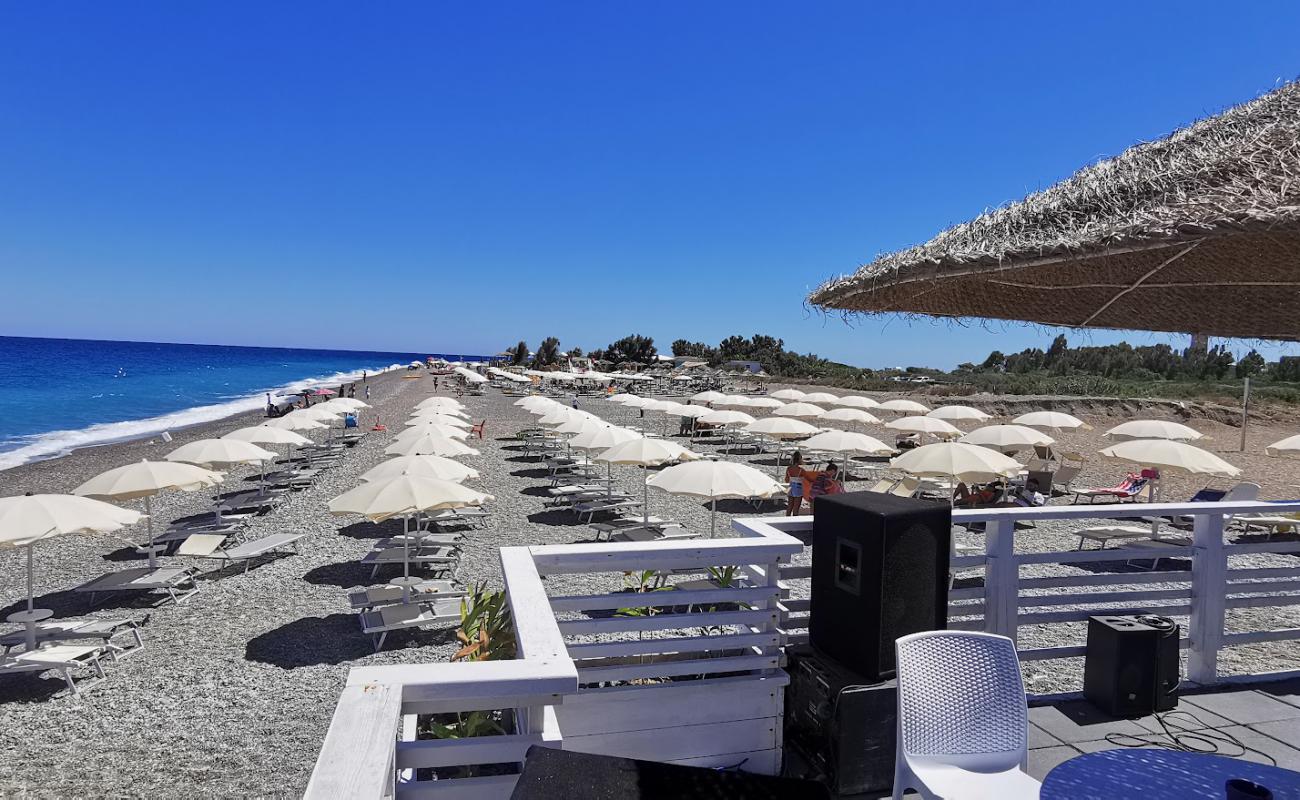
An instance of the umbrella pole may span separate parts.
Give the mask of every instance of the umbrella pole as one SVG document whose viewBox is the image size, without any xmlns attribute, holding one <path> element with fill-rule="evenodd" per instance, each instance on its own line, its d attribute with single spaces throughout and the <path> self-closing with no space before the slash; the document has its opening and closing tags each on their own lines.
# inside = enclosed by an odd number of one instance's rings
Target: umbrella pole
<svg viewBox="0 0 1300 800">
<path fill-rule="evenodd" d="M 710 539 L 714 538 L 716 526 L 716 497 L 711 499 L 711 516 Z"/>
<path fill-rule="evenodd" d="M 146 495 L 145 499 L 146 515 L 146 520 L 148 536 L 148 559 L 150 567 L 156 567 L 156 558 L 153 545 L 154 536 L 153 532 L 151 502 L 151 496 Z"/>
<path fill-rule="evenodd" d="M 34 605 L 34 579 L 33 559 L 34 541 L 27 544 L 27 587 L 28 591 L 27 608 L 28 613 L 32 612 Z M 28 646 L 28 650 L 33 649 L 34 643 L 34 633 L 29 637 Z"/>
<path fill-rule="evenodd" d="M 643 524 L 648 525 L 649 510 L 648 507 L 648 467 L 643 465 Z"/>
<path fill-rule="evenodd" d="M 409 547 L 410 537 L 408 524 L 409 520 L 409 516 L 403 516 L 403 547 L 404 545 L 403 575 L 404 579 L 409 578 Z M 408 582 L 404 580 L 403 587 L 403 603 L 408 602 L 410 589 Z"/>
</svg>

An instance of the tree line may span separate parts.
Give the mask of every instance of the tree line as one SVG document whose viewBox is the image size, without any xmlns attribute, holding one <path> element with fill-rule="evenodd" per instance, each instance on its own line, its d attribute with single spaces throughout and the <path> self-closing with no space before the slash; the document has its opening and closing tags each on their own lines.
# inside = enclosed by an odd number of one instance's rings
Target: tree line
<svg viewBox="0 0 1300 800">
<path fill-rule="evenodd" d="M 1008 355 L 994 350 L 981 364 L 966 363 L 958 366 L 957 373 L 998 373 L 1018 375 L 1043 374 L 1050 376 L 1097 376 L 1119 380 L 1154 381 L 1158 380 L 1177 381 L 1222 380 L 1233 378 L 1260 377 L 1281 381 L 1300 380 L 1300 359 L 1283 359 L 1270 364 L 1253 348 L 1238 361 L 1223 344 L 1204 349 L 1190 347 L 1180 351 L 1167 344 L 1135 346 L 1122 342 L 1115 345 L 1070 347 L 1066 335 L 1057 336 L 1047 349 L 1030 348 Z"/>
</svg>

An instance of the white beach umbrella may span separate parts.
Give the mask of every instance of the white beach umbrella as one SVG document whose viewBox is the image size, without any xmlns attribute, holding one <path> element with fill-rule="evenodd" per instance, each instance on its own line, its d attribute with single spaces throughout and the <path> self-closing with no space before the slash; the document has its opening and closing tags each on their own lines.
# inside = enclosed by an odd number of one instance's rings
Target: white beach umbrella
<svg viewBox="0 0 1300 800">
<path fill-rule="evenodd" d="M 176 448 L 164 456 L 165 460 L 173 462 L 182 462 L 210 469 L 220 469 L 239 464 L 261 464 L 275 458 L 276 454 L 248 441 L 222 438 L 208 438 L 193 441 Z"/>
<path fill-rule="evenodd" d="M 265 424 L 237 429 L 226 434 L 220 438 L 257 444 L 279 444 L 291 446 L 299 446 L 311 443 L 311 439 L 293 431 Z"/>
<path fill-rule="evenodd" d="M 1118 443 L 1101 450 L 1101 455 L 1117 460 L 1125 461 L 1142 466 L 1197 475 L 1231 478 L 1241 475 L 1241 470 L 1206 450 L 1183 442 L 1166 439 L 1137 439 Z"/>
<path fill-rule="evenodd" d="M 416 409 L 423 409 L 437 407 L 448 408 L 455 410 L 463 410 L 464 406 L 461 402 L 453 398 L 442 396 L 427 397 L 416 404 Z"/>
<path fill-rule="evenodd" d="M 820 432 L 819 428 L 801 420 L 789 417 L 767 417 L 750 423 L 744 427 L 745 431 L 762 435 L 777 439 L 795 439 L 814 435 Z"/>
<path fill-rule="evenodd" d="M 750 424 L 755 421 L 755 417 L 740 411 L 722 409 L 713 411 L 697 418 L 700 423 L 725 427 L 730 427 Z"/>
<path fill-rule="evenodd" d="M 925 416 L 905 416 L 885 423 L 884 427 L 897 431 L 928 434 L 941 438 L 948 438 L 961 435 L 961 431 L 951 424 L 943 420 Z"/>
<path fill-rule="evenodd" d="M 322 422 L 328 426 L 334 422 L 345 413 L 344 409 L 337 407 L 331 407 L 324 403 L 320 403 L 307 408 L 297 410 L 286 416 L 299 415 Z"/>
<path fill-rule="evenodd" d="M 594 416 L 574 416 L 569 420 L 554 428 L 555 433 L 574 435 L 579 434 L 589 430 L 597 430 L 608 426 L 609 423 L 593 415 Z"/>
<path fill-rule="evenodd" d="M 825 392 L 813 392 L 807 394 L 802 398 L 802 402 L 820 405 L 834 405 L 838 403 L 840 399 L 838 396 Z"/>
<path fill-rule="evenodd" d="M 906 414 L 927 414 L 931 409 L 924 405 L 915 401 L 903 399 L 891 399 L 878 404 L 877 408 L 881 410 Z"/>
<path fill-rule="evenodd" d="M 640 438 L 620 443 L 598 454 L 593 460 L 612 465 L 637 465 L 643 467 L 643 522 L 649 522 L 648 490 L 645 486 L 644 475 L 648 468 L 673 462 L 699 460 L 702 456 L 674 442 L 662 439 Z"/>
<path fill-rule="evenodd" d="M 460 483 L 466 480 L 479 478 L 479 472 L 449 458 L 432 455 L 396 456 L 380 463 L 360 476 L 361 481 L 370 482 L 388 480 L 404 475 L 410 475 Z"/>
<path fill-rule="evenodd" d="M 951 422 L 966 421 L 984 421 L 990 419 L 990 415 L 976 408 L 962 405 L 951 405 L 940 407 L 928 412 L 927 416 Z"/>
<path fill-rule="evenodd" d="M 655 399 L 642 400 L 638 407 L 646 411 L 669 411 L 680 405 L 669 400 Z"/>
<path fill-rule="evenodd" d="M 557 426 L 576 418 L 585 418 L 585 412 L 560 405 L 539 416 L 538 423 L 550 427 Z"/>
<path fill-rule="evenodd" d="M 420 412 L 408 419 L 405 425 L 409 427 L 430 422 L 465 429 L 473 428 L 473 423 L 460 417 L 452 416 L 438 412 Z"/>
<path fill-rule="evenodd" d="M 655 402 L 651 399 L 633 395 L 628 395 L 629 399 L 623 402 L 624 407 L 629 408 L 635 408 L 639 409 L 643 408 L 645 404 Z"/>
<path fill-rule="evenodd" d="M 714 403 L 727 396 L 720 392 L 712 390 L 706 390 L 691 396 L 690 400 L 696 403 Z"/>
<path fill-rule="evenodd" d="M 463 441 L 468 438 L 468 431 L 462 428 L 443 424 L 435 421 L 421 421 L 406 428 L 394 437 L 393 441 L 410 441 L 427 434 L 433 434 L 442 436 L 446 438 Z"/>
<path fill-rule="evenodd" d="M 626 403 L 637 396 L 632 394 L 622 393 L 608 395 L 608 401 L 613 403 L 622 405 Z"/>
<path fill-rule="evenodd" d="M 764 410 L 771 410 L 785 405 L 785 402 L 773 397 L 751 397 L 748 401 L 748 407 Z"/>
<path fill-rule="evenodd" d="M 1006 453 L 1030 449 L 1036 446 L 1044 446 L 1054 444 L 1055 440 L 1046 434 L 1027 426 L 1009 424 L 986 426 L 976 429 L 957 440 L 963 443 L 987 447 Z"/>
<path fill-rule="evenodd" d="M 1090 429 L 1088 425 L 1078 418 L 1067 413 L 1050 411 L 1037 411 L 1020 415 L 1013 419 L 1013 423 L 1030 427 L 1054 430 L 1083 429 Z"/>
<path fill-rule="evenodd" d="M 149 541 L 149 563 L 152 568 L 157 563 L 153 545 L 153 534 L 151 500 L 154 495 L 167 490 L 194 491 L 217 485 L 224 480 L 221 474 L 192 464 L 177 462 L 144 460 L 103 472 L 76 487 L 72 493 L 79 496 L 111 501 L 126 501 L 144 498 Z"/>
<path fill-rule="evenodd" d="M 593 427 L 578 434 L 569 440 L 570 447 L 587 452 L 601 452 L 609 449 L 618 444 L 635 439 L 644 438 L 642 434 L 626 428 L 609 425 L 602 427 Z"/>
<path fill-rule="evenodd" d="M 479 451 L 469 447 L 456 440 L 431 432 L 409 440 L 395 441 L 385 448 L 384 453 L 391 455 L 434 455 L 451 458 L 469 455 L 479 455 Z"/>
<path fill-rule="evenodd" d="M 748 465 L 729 461 L 702 460 L 672 466 L 649 478 L 646 484 L 675 495 L 702 497 L 710 501 L 710 538 L 714 535 L 716 524 L 716 503 L 718 499 L 734 498 L 745 499 L 756 497 L 768 498 L 783 494 L 786 488 L 762 472 Z"/>
<path fill-rule="evenodd" d="M 35 650 L 36 616 L 34 606 L 34 546 L 38 541 L 60 535 L 75 533 L 109 533 L 140 520 L 142 516 L 139 512 L 122 508 L 90 498 L 64 494 L 31 494 L 0 498 L 0 547 L 25 547 L 27 551 L 27 607 L 25 616 L 11 617 L 11 621 L 23 622 L 27 628 L 26 650 Z"/>
<path fill-rule="evenodd" d="M 829 410 L 818 416 L 817 420 L 837 422 L 850 422 L 864 424 L 872 424 L 881 422 L 878 418 L 862 409 L 850 407 L 841 407 Z"/>
<path fill-rule="evenodd" d="M 814 418 L 819 416 L 827 410 L 819 406 L 803 402 L 789 402 L 773 410 L 772 415 L 777 416 L 799 418 Z"/>
<path fill-rule="evenodd" d="M 272 419 L 262 423 L 263 426 L 298 432 L 324 429 L 329 426 L 310 415 L 304 415 L 299 411 L 293 411 L 282 417 Z"/>
<path fill-rule="evenodd" d="M 945 477 L 964 482 L 982 482 L 1013 477 L 1019 473 L 1021 466 L 1017 461 L 988 448 L 956 442 L 942 442 L 918 447 L 891 460 L 890 466 L 918 477 Z"/>
<path fill-rule="evenodd" d="M 726 395 L 723 397 L 712 402 L 712 405 L 716 408 L 728 408 L 737 409 L 750 407 L 750 398 L 743 395 Z"/>
<path fill-rule="evenodd" d="M 1265 452 L 1271 456 L 1291 455 L 1300 453 L 1300 435 L 1296 435 L 1281 440 L 1267 446 Z"/>
<path fill-rule="evenodd" d="M 842 455 L 864 455 L 885 456 L 893 454 L 894 448 L 875 438 L 862 433 L 837 430 L 819 432 L 803 442 L 802 447 L 812 450 L 838 453 Z"/>
<path fill-rule="evenodd" d="M 714 412 L 716 410 L 700 405 L 688 405 L 674 411 L 673 413 L 679 416 L 686 417 L 690 417 L 696 419 Z"/>
<path fill-rule="evenodd" d="M 329 501 L 328 508 L 334 515 L 359 514 L 374 522 L 380 522 L 398 516 L 402 517 L 404 533 L 403 586 L 404 600 L 408 599 L 410 578 L 409 569 L 409 547 L 410 537 L 406 527 L 411 516 L 431 511 L 479 506 L 492 500 L 492 496 L 467 488 L 456 482 L 405 474 L 388 480 L 365 483 Z"/>
<path fill-rule="evenodd" d="M 1188 426 L 1175 422 L 1160 420 L 1136 420 L 1123 423 L 1107 431 L 1104 436 L 1126 439 L 1162 439 L 1178 441 L 1193 440 L 1201 438 L 1203 434 Z"/>
<path fill-rule="evenodd" d="M 770 396 L 783 401 L 797 401 L 801 400 L 806 396 L 805 392 L 799 390 L 787 388 L 770 393 Z"/>
<path fill-rule="evenodd" d="M 870 409 L 878 407 L 880 405 L 878 401 L 864 396 L 848 395 L 837 399 L 833 404 L 837 406 L 862 409 Z"/>
<path fill-rule="evenodd" d="M 371 407 L 362 400 L 352 397 L 339 397 L 327 401 L 327 402 L 346 409 L 354 411 Z"/>
</svg>

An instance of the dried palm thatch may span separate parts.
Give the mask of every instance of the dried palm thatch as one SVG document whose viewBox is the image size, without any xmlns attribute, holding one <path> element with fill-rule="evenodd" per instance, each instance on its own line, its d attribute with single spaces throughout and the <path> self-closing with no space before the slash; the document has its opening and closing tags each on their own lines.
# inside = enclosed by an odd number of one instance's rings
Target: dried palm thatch
<svg viewBox="0 0 1300 800">
<path fill-rule="evenodd" d="M 1300 82 L 1294 82 L 1153 142 L 1136 145 L 1120 155 L 1085 168 L 1055 186 L 945 231 L 924 244 L 883 256 L 852 274 L 829 281 L 810 295 L 810 302 L 823 308 L 868 313 L 899 312 L 937 316 L 1004 319 L 1074 327 L 1136 329 L 1264 339 L 1300 338 Z"/>
</svg>

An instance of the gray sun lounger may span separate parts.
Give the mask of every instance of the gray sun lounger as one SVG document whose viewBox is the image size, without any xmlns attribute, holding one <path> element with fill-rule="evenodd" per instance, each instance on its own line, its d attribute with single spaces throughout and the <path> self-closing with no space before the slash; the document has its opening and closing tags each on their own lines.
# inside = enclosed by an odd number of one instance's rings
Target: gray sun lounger
<svg viewBox="0 0 1300 800">
<path fill-rule="evenodd" d="M 395 631 L 421 627 L 426 625 L 460 621 L 460 602 L 454 598 L 447 598 L 430 603 L 423 602 L 389 605 L 369 611 L 362 612 L 359 616 L 363 633 L 372 636 L 376 653 L 381 649 L 388 634 Z"/>
<path fill-rule="evenodd" d="M 0 675 L 17 673 L 57 671 L 65 681 L 71 694 L 79 694 L 80 690 L 89 688 L 102 682 L 106 678 L 100 659 L 105 651 L 103 647 L 87 645 L 55 645 L 13 655 L 0 656 Z M 72 676 L 72 670 L 77 667 L 90 668 L 96 677 L 75 682 Z"/>
<path fill-rule="evenodd" d="M 35 640 L 38 646 L 51 643 L 65 643 L 97 639 L 101 641 L 101 645 L 115 660 L 143 648 L 139 622 L 129 619 L 98 620 L 68 619 L 42 622 L 35 625 Z M 25 646 L 27 639 L 26 628 L 0 635 L 0 646 L 6 656 L 12 648 Z M 112 640 L 120 634 L 128 638 L 127 644 L 118 644 Z"/>
<path fill-rule="evenodd" d="M 403 588 L 395 586 L 382 586 L 349 592 L 349 602 L 352 610 L 369 610 L 377 607 L 402 603 L 404 599 Z M 411 588 L 410 601 L 415 603 L 430 602 L 446 598 L 460 598 L 467 594 L 465 588 L 451 580 L 426 580 Z"/>
<path fill-rule="evenodd" d="M 369 552 L 361 560 L 361 564 L 373 566 L 371 578 L 378 574 L 380 567 L 391 564 L 399 565 L 407 561 L 414 565 L 426 566 L 439 571 L 449 571 L 459 562 L 460 554 L 452 548 L 443 546 L 427 548 L 413 548 L 408 551 L 402 547 L 388 548 Z"/>
<path fill-rule="evenodd" d="M 402 548 L 408 541 L 411 548 L 443 546 L 459 549 L 466 539 L 462 532 L 413 532 L 408 535 L 401 534 L 376 541 L 374 549 Z"/>
<path fill-rule="evenodd" d="M 77 587 L 73 591 L 91 594 L 90 602 L 93 606 L 97 595 L 115 592 L 160 590 L 167 593 L 167 598 L 179 604 L 200 591 L 194 580 L 195 571 L 193 567 L 169 567 L 140 567 L 110 572 Z"/>
<path fill-rule="evenodd" d="M 610 541 L 629 542 L 650 542 L 693 539 L 698 538 L 701 534 L 679 527 L 671 528 L 649 527 L 642 526 L 623 529 L 613 532 L 610 537 Z"/>
<path fill-rule="evenodd" d="M 291 547 L 297 552 L 297 542 L 308 534 L 302 533 L 277 533 L 228 548 L 221 546 L 226 538 L 224 534 L 193 534 L 176 550 L 176 555 L 204 559 L 223 561 L 228 564 L 243 561 L 245 574 L 255 559 L 278 551 L 282 548 Z"/>
</svg>

